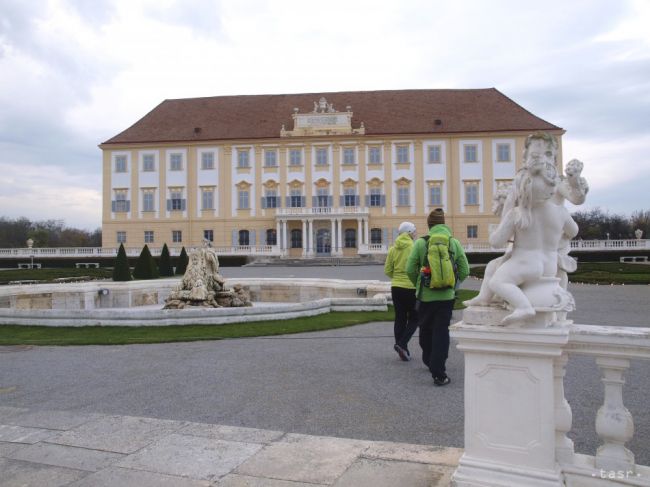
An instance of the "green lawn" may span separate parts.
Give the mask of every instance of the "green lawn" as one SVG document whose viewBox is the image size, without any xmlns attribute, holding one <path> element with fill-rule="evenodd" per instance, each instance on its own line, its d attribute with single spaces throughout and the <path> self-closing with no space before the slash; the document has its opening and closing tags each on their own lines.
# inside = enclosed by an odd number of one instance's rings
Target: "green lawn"
<svg viewBox="0 0 650 487">
<path fill-rule="evenodd" d="M 650 265 L 636 264 L 579 262 L 577 272 L 569 274 L 570 282 L 593 284 L 641 284 L 645 285 L 650 284 Z M 482 278 L 486 266 L 475 266 L 470 268 L 470 275 Z"/>
<path fill-rule="evenodd" d="M 390 306 L 387 312 L 337 312 L 311 317 L 288 320 L 268 321 L 221 325 L 154 326 L 132 327 L 59 327 L 0 325 L 0 345 L 6 346 L 13 345 L 113 345 L 124 344 L 177 342 L 280 335 L 340 328 L 369 322 L 392 321 L 394 317 L 394 310 Z M 475 291 L 461 290 L 455 306 L 457 310 L 463 307 L 461 303 L 477 294 Z"/>
</svg>

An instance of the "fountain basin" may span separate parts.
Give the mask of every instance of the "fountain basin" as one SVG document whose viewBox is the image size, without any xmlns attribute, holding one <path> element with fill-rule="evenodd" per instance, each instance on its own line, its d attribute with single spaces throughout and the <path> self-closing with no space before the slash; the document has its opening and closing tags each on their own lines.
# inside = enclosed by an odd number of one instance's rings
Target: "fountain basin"
<svg viewBox="0 0 650 487">
<path fill-rule="evenodd" d="M 80 283 L 3 286 L 0 290 L 0 324 L 55 326 L 156 326 L 198 324 L 215 324 L 288 319 L 315 315 L 336 311 L 385 311 L 390 298 L 390 283 L 378 281 L 352 281 L 333 279 L 228 279 L 227 288 L 239 284 L 249 287 L 254 306 L 235 308 L 210 308 L 200 307 L 177 310 L 162 310 L 165 300 L 173 288 L 179 281 L 179 277 L 149 281 L 119 282 L 105 281 Z"/>
</svg>

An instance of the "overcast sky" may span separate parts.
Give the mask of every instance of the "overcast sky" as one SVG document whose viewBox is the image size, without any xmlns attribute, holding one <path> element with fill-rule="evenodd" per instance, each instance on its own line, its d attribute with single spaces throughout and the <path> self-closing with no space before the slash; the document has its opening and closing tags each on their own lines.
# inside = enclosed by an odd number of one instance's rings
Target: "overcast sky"
<svg viewBox="0 0 650 487">
<path fill-rule="evenodd" d="M 564 162 L 576 157 L 585 163 L 584 175 L 591 185 L 587 206 L 627 214 L 650 205 L 650 1 L 589 0 L 533 1 L 366 1 L 126 0 L 0 0 L 0 216 L 65 220 L 66 225 L 92 229 L 101 226 L 101 150 L 96 146 L 131 125 L 165 99 L 223 95 L 314 92 L 355 90 L 495 87 L 537 116 L 564 128 Z"/>
</svg>

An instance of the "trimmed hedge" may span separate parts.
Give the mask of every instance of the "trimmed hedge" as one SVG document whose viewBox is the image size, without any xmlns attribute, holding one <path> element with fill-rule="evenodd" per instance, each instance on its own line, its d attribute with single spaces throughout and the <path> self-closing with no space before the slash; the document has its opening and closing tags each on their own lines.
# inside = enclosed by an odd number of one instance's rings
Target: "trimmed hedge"
<svg viewBox="0 0 650 487">
<path fill-rule="evenodd" d="M 134 279 L 155 279 L 159 277 L 157 265 L 150 252 L 147 245 L 145 244 L 137 261 L 133 273 Z"/>
<path fill-rule="evenodd" d="M 121 243 L 119 248 L 117 257 L 114 264 L 113 274 L 112 277 L 113 281 L 128 281 L 132 280 L 132 277 L 126 253 L 123 244 Z"/>
<path fill-rule="evenodd" d="M 169 251 L 166 242 L 163 246 L 160 257 L 158 269 L 159 269 L 159 275 L 162 277 L 169 277 L 174 275 L 173 269 L 171 263 L 171 259 Z"/>
<path fill-rule="evenodd" d="M 189 259 L 184 246 L 183 246 L 181 250 L 181 252 L 178 258 L 178 260 L 176 268 L 176 274 L 179 275 L 184 275 L 186 271 L 187 266 Z"/>
</svg>

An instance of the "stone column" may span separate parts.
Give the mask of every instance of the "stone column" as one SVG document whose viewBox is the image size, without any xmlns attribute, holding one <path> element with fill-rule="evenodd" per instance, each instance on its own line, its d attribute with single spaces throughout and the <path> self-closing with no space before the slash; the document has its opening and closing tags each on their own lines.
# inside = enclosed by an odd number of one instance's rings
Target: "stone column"
<svg viewBox="0 0 650 487">
<path fill-rule="evenodd" d="M 343 255 L 343 248 L 342 227 L 342 220 L 341 218 L 337 218 L 337 228 L 338 234 L 337 247 L 337 252 L 339 255 Z"/>
<path fill-rule="evenodd" d="M 369 222 L 368 218 L 364 219 L 363 218 L 364 228 L 364 236 L 365 244 L 368 245 L 370 244 L 369 235 Z"/>
<path fill-rule="evenodd" d="M 362 240 L 362 220 L 359 218 L 357 218 L 357 224 L 358 228 L 357 233 L 357 248 L 358 248 L 364 243 Z"/>
<path fill-rule="evenodd" d="M 276 244 L 281 253 L 284 249 L 282 240 L 281 222 L 282 221 L 278 220 L 276 222 Z"/>
<path fill-rule="evenodd" d="M 331 247 L 331 254 L 336 254 L 338 251 L 336 244 L 337 240 L 336 233 L 336 221 L 335 217 L 330 219 L 331 229 L 330 243 Z"/>
<path fill-rule="evenodd" d="M 308 256 L 311 256 L 310 257 L 314 255 L 314 234 L 313 219 L 309 219 L 308 221 L 307 219 L 307 227 L 308 249 Z"/>
<path fill-rule="evenodd" d="M 496 326 L 509 311 L 485 307 L 471 307 L 464 310 L 463 321 L 453 326 L 451 336 L 458 341 L 458 347 L 465 355 L 465 451 L 452 478 L 452 485 L 459 487 L 481 486 L 502 487 L 522 486 L 541 487 L 559 487 L 564 485 L 561 469 L 556 460 L 556 414 L 554 362 L 562 356 L 562 348 L 568 343 L 569 333 L 567 327 L 524 327 L 516 323 L 508 327 Z"/>
<path fill-rule="evenodd" d="M 289 254 L 289 249 L 291 248 L 291 244 L 289 238 L 289 222 L 286 220 L 282 220 L 282 236 L 284 243 L 284 251 L 282 252 L 285 256 Z"/>
</svg>

